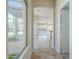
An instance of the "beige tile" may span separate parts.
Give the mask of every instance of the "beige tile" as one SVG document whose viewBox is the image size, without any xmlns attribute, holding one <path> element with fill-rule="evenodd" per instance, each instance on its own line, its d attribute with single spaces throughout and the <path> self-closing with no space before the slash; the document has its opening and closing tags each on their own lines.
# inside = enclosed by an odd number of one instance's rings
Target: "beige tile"
<svg viewBox="0 0 79 59">
<path fill-rule="evenodd" d="M 34 50 L 32 54 L 31 59 L 61 59 L 61 55 L 57 53 L 54 49 L 36 49 L 38 50 Z"/>
</svg>

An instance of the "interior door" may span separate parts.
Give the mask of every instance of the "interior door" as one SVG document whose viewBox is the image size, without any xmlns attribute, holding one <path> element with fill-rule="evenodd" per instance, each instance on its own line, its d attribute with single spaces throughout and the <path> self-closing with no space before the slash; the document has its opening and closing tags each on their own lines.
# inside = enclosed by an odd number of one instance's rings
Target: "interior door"
<svg viewBox="0 0 79 59">
<path fill-rule="evenodd" d="M 61 53 L 65 58 L 69 58 L 69 24 L 70 26 L 69 21 L 70 21 L 69 18 L 69 4 L 67 4 L 62 8 L 61 12 L 61 16 L 60 27 L 60 37 L 61 35 L 60 40 L 61 52 Z"/>
</svg>

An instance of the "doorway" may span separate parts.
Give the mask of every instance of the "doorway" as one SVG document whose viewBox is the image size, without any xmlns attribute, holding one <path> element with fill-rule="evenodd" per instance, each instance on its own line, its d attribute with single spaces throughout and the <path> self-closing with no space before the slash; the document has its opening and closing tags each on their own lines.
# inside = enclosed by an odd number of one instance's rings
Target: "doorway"
<svg viewBox="0 0 79 59">
<path fill-rule="evenodd" d="M 37 8 L 33 8 L 33 20 L 34 18 L 33 25 L 34 23 L 33 27 L 34 25 L 33 29 L 34 27 L 33 31 L 34 29 L 33 36 L 34 34 L 33 43 L 33 48 L 36 49 L 41 49 L 46 48 L 47 49 L 52 48 L 50 49 L 54 48 L 54 39 L 53 41 L 54 37 L 54 25 L 53 21 L 55 20 L 53 20 L 54 16 L 53 18 L 53 12 L 51 8 L 41 7 L 35 7 Z M 51 32 L 52 30 L 52 34 Z M 38 10 L 39 10 L 39 11 L 38 12 Z"/>
<path fill-rule="evenodd" d="M 50 31 L 52 31 L 52 27 L 53 27 L 51 22 L 42 21 L 38 21 L 36 24 L 35 28 L 36 30 L 35 29 L 36 35 L 34 41 L 34 49 L 38 49 L 47 48 L 52 48 L 52 45 L 53 41 L 52 43 L 53 38 L 52 40 L 53 32 Z"/>
<path fill-rule="evenodd" d="M 69 17 L 69 3 L 68 3 L 61 9 L 61 13 L 59 14 L 61 14 L 60 25 L 60 42 L 61 50 L 60 48 L 61 52 L 61 53 L 63 57 L 61 58 L 65 59 L 69 59 L 69 27 L 70 23 L 69 20 L 70 22 Z"/>
</svg>

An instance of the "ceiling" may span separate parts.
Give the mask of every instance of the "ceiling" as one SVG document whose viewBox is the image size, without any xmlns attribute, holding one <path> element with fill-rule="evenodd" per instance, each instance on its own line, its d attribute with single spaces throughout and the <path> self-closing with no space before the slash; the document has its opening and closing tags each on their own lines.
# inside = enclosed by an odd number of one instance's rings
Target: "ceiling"
<svg viewBox="0 0 79 59">
<path fill-rule="evenodd" d="M 33 7 L 42 7 L 40 6 L 45 7 L 51 7 L 49 8 L 54 7 L 54 0 L 33 0 L 32 3 L 33 3 Z"/>
<path fill-rule="evenodd" d="M 51 20 L 53 15 L 54 5 L 54 0 L 33 0 L 33 9 L 34 13 L 33 11 L 34 14 L 33 14 L 35 18 L 36 16 L 38 20 Z"/>
<path fill-rule="evenodd" d="M 34 15 L 41 18 L 48 18 L 48 20 L 51 16 L 52 18 L 52 13 L 51 15 L 52 9 L 51 8 L 41 7 L 36 7 L 38 8 L 34 8 Z"/>
</svg>

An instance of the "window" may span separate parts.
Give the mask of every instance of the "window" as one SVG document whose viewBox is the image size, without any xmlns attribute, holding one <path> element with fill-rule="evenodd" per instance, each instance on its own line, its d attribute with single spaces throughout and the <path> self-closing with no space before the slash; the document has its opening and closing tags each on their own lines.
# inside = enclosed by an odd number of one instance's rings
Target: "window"
<svg viewBox="0 0 79 59">
<path fill-rule="evenodd" d="M 50 32 L 52 29 L 52 24 L 41 23 L 37 23 L 37 38 L 48 38 L 46 37 L 50 36 Z"/>
<path fill-rule="evenodd" d="M 23 20 L 22 18 L 17 16 L 17 17 L 14 15 L 10 15 L 12 14 L 8 13 L 8 31 L 9 41 L 15 41 L 23 39 L 24 34 L 23 33 L 24 29 L 24 25 Z"/>
<path fill-rule="evenodd" d="M 17 59 L 17 58 L 22 52 L 26 46 L 27 42 L 27 41 L 26 37 L 27 39 L 26 33 L 27 35 L 26 31 L 27 33 L 26 28 L 27 30 L 26 26 L 27 28 L 26 22 L 27 24 L 26 14 L 26 10 L 27 10 L 25 2 L 23 0 L 19 1 L 21 0 L 8 0 L 8 47 L 9 59 Z"/>
<path fill-rule="evenodd" d="M 9 41 L 14 41 L 15 39 L 15 21 L 14 16 L 9 13 L 8 14 L 8 35 Z"/>
</svg>

